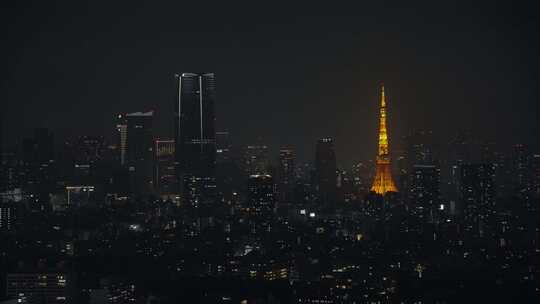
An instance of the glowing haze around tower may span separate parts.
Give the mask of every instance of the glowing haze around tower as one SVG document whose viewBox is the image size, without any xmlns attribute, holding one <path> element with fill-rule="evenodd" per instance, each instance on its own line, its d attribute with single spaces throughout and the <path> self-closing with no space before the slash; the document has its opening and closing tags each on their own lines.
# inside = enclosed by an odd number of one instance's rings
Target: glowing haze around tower
<svg viewBox="0 0 540 304">
<path fill-rule="evenodd" d="M 388 192 L 397 192 L 397 189 L 393 181 L 391 173 L 391 168 L 389 152 L 388 135 L 386 125 L 386 102 L 385 98 L 384 85 L 382 87 L 379 129 L 378 152 L 376 163 L 376 173 L 371 190 L 379 194 L 383 195 Z"/>
</svg>

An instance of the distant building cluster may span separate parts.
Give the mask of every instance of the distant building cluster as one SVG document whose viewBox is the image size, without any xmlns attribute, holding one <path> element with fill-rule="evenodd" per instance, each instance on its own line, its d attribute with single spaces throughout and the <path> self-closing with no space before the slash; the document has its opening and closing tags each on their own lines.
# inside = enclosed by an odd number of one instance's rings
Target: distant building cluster
<svg viewBox="0 0 540 304">
<path fill-rule="evenodd" d="M 365 143 L 374 148 L 374 158 L 344 165 L 337 154 L 335 138 L 321 136 L 314 144 L 312 162 L 299 161 L 294 145 L 271 147 L 262 139 L 235 145 L 229 132 L 216 130 L 216 79 L 214 73 L 183 73 L 174 75 L 174 102 L 171 106 L 172 138 L 157 136 L 154 131 L 154 111 L 122 112 L 110 128 L 113 136 L 87 135 L 64 139 L 55 137 L 52 130 L 37 127 L 32 135 L 11 146 L 1 145 L 0 198 L 0 278 L 0 300 L 9 303 L 396 303 L 529 302 L 540 297 L 540 155 L 521 143 L 508 148 L 476 139 L 472 133 L 459 132 L 448 142 L 428 130 L 413 130 L 401 139 L 390 137 L 388 104 L 383 86 L 379 108 L 378 143 Z"/>
</svg>

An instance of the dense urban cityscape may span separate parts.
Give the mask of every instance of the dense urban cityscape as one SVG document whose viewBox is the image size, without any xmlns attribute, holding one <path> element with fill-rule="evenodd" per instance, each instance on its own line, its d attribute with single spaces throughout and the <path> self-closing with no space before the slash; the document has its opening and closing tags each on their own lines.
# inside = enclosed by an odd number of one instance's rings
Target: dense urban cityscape
<svg viewBox="0 0 540 304">
<path fill-rule="evenodd" d="M 540 112 L 539 93 L 540 50 L 538 6 L 524 1 L 356 1 L 349 4 L 311 1 L 268 2 L 260 1 L 52 1 L 4 1 L 0 6 L 3 65 L 0 84 L 0 304 L 175 304 L 179 303 L 314 304 L 540 303 Z"/>
<path fill-rule="evenodd" d="M 31 137 L 2 150 L 2 201 L 0 208 L 2 290 L 1 297 L 16 303 L 179 303 L 184 301 L 208 303 L 445 303 L 478 300 L 526 301 L 540 297 L 540 200 L 540 155 L 518 143 L 506 153 L 500 153 L 495 143 L 478 141 L 469 133 L 461 133 L 442 146 L 430 130 L 416 130 L 403 138 L 402 151 L 392 151 L 392 137 L 387 131 L 387 108 L 393 106 L 385 97 L 385 86 L 380 86 L 379 117 L 379 138 L 376 159 L 340 168 L 332 138 L 324 137 L 315 142 L 314 163 L 296 163 L 294 146 L 280 147 L 276 156 L 263 141 L 233 146 L 228 132 L 215 129 L 216 79 L 214 73 L 184 73 L 175 75 L 174 123 L 174 138 L 157 138 L 153 130 L 153 111 L 120 114 L 110 132 L 116 134 L 116 141 L 106 142 L 103 136 L 85 135 L 62 140 L 58 147 L 52 129 L 38 128 Z"/>
</svg>

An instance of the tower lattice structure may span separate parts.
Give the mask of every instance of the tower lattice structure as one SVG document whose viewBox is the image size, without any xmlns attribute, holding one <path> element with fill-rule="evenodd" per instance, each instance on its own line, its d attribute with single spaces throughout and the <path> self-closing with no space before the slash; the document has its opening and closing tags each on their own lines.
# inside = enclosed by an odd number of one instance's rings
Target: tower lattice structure
<svg viewBox="0 0 540 304">
<path fill-rule="evenodd" d="M 398 191 L 394 183 L 391 172 L 391 165 L 389 153 L 388 135 L 386 125 L 386 105 L 384 85 L 382 87 L 380 114 L 378 149 L 378 153 L 376 161 L 376 173 L 371 190 L 379 194 L 383 195 L 388 192 L 396 192 Z"/>
</svg>

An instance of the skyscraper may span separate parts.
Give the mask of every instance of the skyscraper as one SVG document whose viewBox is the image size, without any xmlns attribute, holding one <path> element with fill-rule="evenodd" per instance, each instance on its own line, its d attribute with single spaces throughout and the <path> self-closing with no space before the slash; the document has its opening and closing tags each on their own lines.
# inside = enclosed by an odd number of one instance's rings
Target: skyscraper
<svg viewBox="0 0 540 304">
<path fill-rule="evenodd" d="M 102 159 L 105 148 L 104 138 L 101 136 L 80 136 L 73 140 L 66 140 L 64 143 L 64 154 L 60 162 L 63 166 L 68 182 L 72 184 L 78 185 L 96 182 L 96 169 L 97 165 Z"/>
<path fill-rule="evenodd" d="M 125 164 L 126 149 L 127 137 L 127 120 L 125 116 L 121 114 L 120 113 L 117 117 L 117 122 L 116 126 L 118 134 L 118 147 L 120 164 L 123 165 Z"/>
<path fill-rule="evenodd" d="M 274 184 L 272 176 L 264 174 L 265 175 L 251 175 L 248 180 L 248 207 L 258 214 L 262 213 L 266 213 L 273 210 L 275 201 L 274 192 Z"/>
<path fill-rule="evenodd" d="M 295 157 L 294 150 L 290 148 L 281 148 L 279 154 L 279 159 L 278 176 L 279 180 L 278 183 L 278 187 L 279 199 L 282 201 L 288 201 L 290 198 L 294 183 L 295 179 Z"/>
<path fill-rule="evenodd" d="M 532 156 L 527 146 L 520 144 L 518 144 L 513 147 L 512 159 L 513 171 L 512 169 L 513 183 L 514 191 L 521 193 L 521 195 L 527 196 L 530 192 L 531 187 L 532 167 Z"/>
<path fill-rule="evenodd" d="M 216 132 L 216 162 L 219 163 L 226 163 L 230 161 L 231 159 L 231 146 L 229 136 L 229 132 L 225 131 L 219 131 L 221 132 Z"/>
<path fill-rule="evenodd" d="M 440 169 L 434 165 L 414 165 L 411 170 L 411 179 L 409 195 L 409 201 L 414 214 L 426 221 L 434 222 L 435 210 L 440 207 Z"/>
<path fill-rule="evenodd" d="M 17 204 L 16 204 L 12 202 L 2 202 L 2 198 L 0 196 L 0 232 L 13 230 L 15 225 L 17 214 Z"/>
<path fill-rule="evenodd" d="M 154 187 L 157 192 L 161 194 L 173 194 L 176 189 L 175 160 L 175 144 L 174 140 L 158 140 L 155 141 L 154 157 L 155 155 L 154 166 Z"/>
<path fill-rule="evenodd" d="M 247 175 L 265 174 L 269 173 L 268 171 L 269 167 L 268 146 L 263 144 L 258 144 L 254 145 L 249 145 L 245 147 L 244 156 L 244 169 Z"/>
<path fill-rule="evenodd" d="M 376 173 L 371 190 L 379 194 L 385 194 L 388 192 L 397 192 L 397 189 L 392 178 L 389 150 L 388 135 L 386 125 L 386 104 L 384 86 L 382 86 L 381 104 L 380 111 L 379 139 L 378 146 L 378 153 L 376 163 Z"/>
<path fill-rule="evenodd" d="M 330 138 L 323 138 L 318 140 L 316 148 L 316 162 L 315 166 L 316 182 L 319 198 L 324 203 L 334 203 L 337 199 L 337 171 L 336 158 L 333 140 Z"/>
<path fill-rule="evenodd" d="M 0 112 L 0 192 L 6 190 L 6 178 L 4 172 L 4 162 L 3 160 L 4 156 L 4 152 L 3 131 L 3 116 Z M 1 203 L 1 199 L 0 197 L 0 201 Z"/>
<path fill-rule="evenodd" d="M 461 166 L 460 183 L 460 197 L 466 223 L 473 229 L 482 231 L 484 225 L 490 220 L 490 215 L 494 213 L 495 201 L 494 170 L 493 164 L 471 164 Z"/>
<path fill-rule="evenodd" d="M 153 115 L 153 111 L 148 112 L 138 112 L 126 114 L 127 126 L 126 146 L 125 163 L 128 169 L 130 178 L 130 185 L 132 192 L 139 194 L 145 194 L 152 191 L 153 165 L 153 135 L 152 131 Z"/>
<path fill-rule="evenodd" d="M 175 116 L 175 137 L 176 147 L 175 152 L 176 170 L 180 185 L 183 201 L 193 206 L 197 206 L 203 203 L 208 203 L 214 200 L 216 184 L 215 168 L 216 164 L 215 104 L 215 78 L 213 73 L 184 73 L 175 75 L 176 85 Z"/>
<path fill-rule="evenodd" d="M 434 143 L 433 132 L 424 130 L 417 130 L 412 132 L 405 137 L 405 156 L 407 164 L 407 170 L 410 170 L 413 166 L 418 165 L 431 165 L 436 162 L 435 147 Z"/>
<path fill-rule="evenodd" d="M 534 194 L 538 196 L 540 195 L 540 154 L 534 154 L 532 160 L 532 167 L 533 171 L 532 182 L 532 189 Z"/>
<path fill-rule="evenodd" d="M 56 184 L 56 164 L 54 154 L 54 137 L 50 130 L 43 128 L 37 128 L 34 132 L 34 137 L 23 140 L 23 168 L 21 178 L 26 192 L 33 195 L 40 208 L 43 208 L 48 205 L 50 198 L 50 194 L 54 192 Z"/>
</svg>

